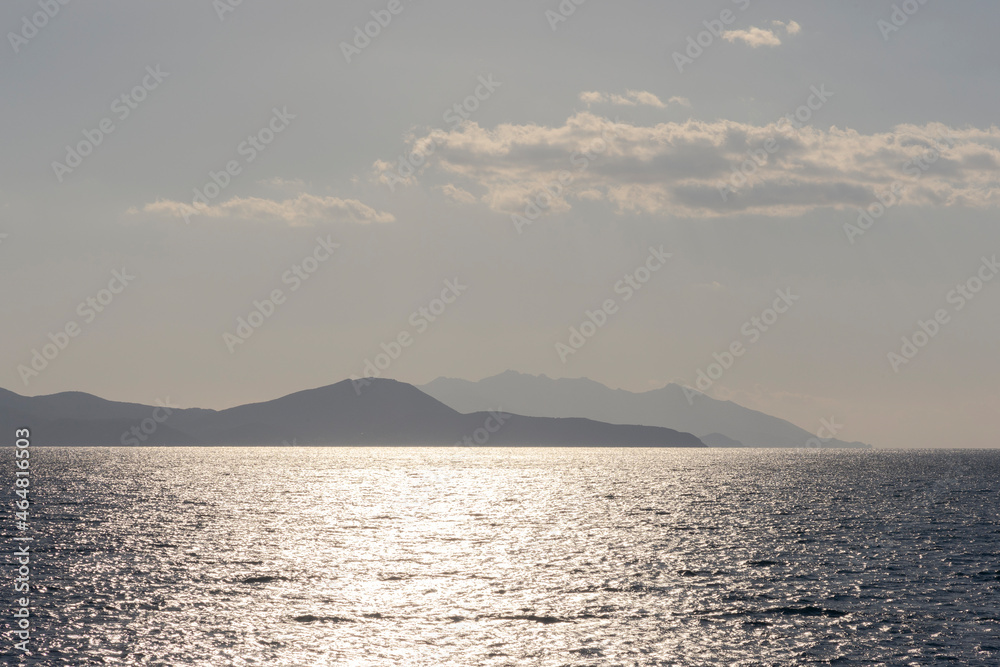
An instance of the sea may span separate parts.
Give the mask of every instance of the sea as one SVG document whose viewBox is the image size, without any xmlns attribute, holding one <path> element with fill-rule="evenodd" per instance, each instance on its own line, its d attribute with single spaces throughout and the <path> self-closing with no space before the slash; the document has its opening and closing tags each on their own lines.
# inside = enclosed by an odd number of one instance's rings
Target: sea
<svg viewBox="0 0 1000 667">
<path fill-rule="evenodd" d="M 208 448 L 37 448 L 32 450 L 30 508 L 26 524 L 16 528 L 13 448 L 1 452 L 6 602 L 0 624 L 4 665 L 358 665 L 443 666 L 848 665 L 1000 665 L 1000 451 L 755 449 L 363 447 Z M 19 567 L 13 555 L 16 536 L 30 536 L 30 606 L 28 651 L 17 649 L 14 582 Z"/>
</svg>

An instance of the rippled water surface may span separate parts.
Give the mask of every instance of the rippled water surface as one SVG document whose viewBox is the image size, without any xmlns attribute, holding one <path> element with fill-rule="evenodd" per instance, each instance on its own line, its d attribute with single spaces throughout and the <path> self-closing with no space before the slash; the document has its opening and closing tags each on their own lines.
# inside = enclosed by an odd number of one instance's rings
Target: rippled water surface
<svg viewBox="0 0 1000 667">
<path fill-rule="evenodd" d="M 1000 665 L 1000 454 L 988 452 L 801 452 L 777 450 L 350 448 L 58 449 L 34 450 L 33 567 L 34 655 L 26 659 L 11 651 L 9 606 L 2 620 L 6 664 L 324 665 Z M 4 452 L 4 508 L 11 508 L 12 454 Z M 5 544 L 13 533 L 11 509 L 4 512 Z"/>
</svg>

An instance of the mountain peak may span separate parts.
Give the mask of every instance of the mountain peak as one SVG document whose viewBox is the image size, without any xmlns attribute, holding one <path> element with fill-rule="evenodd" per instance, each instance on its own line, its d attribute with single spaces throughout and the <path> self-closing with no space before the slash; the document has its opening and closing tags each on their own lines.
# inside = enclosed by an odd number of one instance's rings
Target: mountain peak
<svg viewBox="0 0 1000 667">
<path fill-rule="evenodd" d="M 716 399 L 671 382 L 662 388 L 638 392 L 611 388 L 588 378 L 550 378 L 507 371 L 476 382 L 438 379 L 420 388 L 444 403 L 462 412 L 476 411 L 499 405 L 518 414 L 553 417 L 585 417 L 609 423 L 659 426 L 710 437 L 726 446 L 773 447 L 803 447 L 814 438 L 813 434 L 787 421 L 726 401 Z M 830 439 L 826 444 L 831 447 L 847 447 L 858 445 Z"/>
</svg>

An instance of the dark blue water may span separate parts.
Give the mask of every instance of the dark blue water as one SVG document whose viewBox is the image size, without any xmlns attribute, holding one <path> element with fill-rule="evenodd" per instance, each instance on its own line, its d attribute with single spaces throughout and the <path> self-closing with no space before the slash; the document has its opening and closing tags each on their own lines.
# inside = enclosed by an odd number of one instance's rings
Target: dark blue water
<svg viewBox="0 0 1000 667">
<path fill-rule="evenodd" d="M 31 462 L 35 485 L 30 532 L 34 534 L 31 656 L 11 650 L 9 605 L 1 622 L 6 664 L 80 665 L 1000 665 L 1000 453 L 751 450 L 359 448 L 337 449 L 58 449 L 36 449 Z M 12 453 L 3 457 L 4 543 L 13 536 Z M 8 557 L 3 588 L 10 592 L 14 574 Z"/>
</svg>

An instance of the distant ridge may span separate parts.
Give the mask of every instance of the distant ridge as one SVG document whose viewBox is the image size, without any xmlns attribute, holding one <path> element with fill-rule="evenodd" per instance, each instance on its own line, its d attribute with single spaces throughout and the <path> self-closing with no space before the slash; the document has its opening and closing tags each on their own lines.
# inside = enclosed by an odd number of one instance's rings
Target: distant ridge
<svg viewBox="0 0 1000 667">
<path fill-rule="evenodd" d="M 698 392 L 690 401 L 691 392 L 674 383 L 660 389 L 637 393 L 611 388 L 587 378 L 558 379 L 508 371 L 476 382 L 450 378 L 438 378 L 419 388 L 458 411 L 480 410 L 487 405 L 501 405 L 519 414 L 558 417 L 586 416 L 608 423 L 664 426 L 695 434 L 709 446 L 732 447 L 807 447 L 817 436 L 789 422 L 727 401 L 718 400 Z M 829 439 L 823 442 L 823 447 L 868 448 L 867 444 Z"/>
<path fill-rule="evenodd" d="M 589 446 L 705 447 L 695 435 L 657 426 L 607 424 L 584 418 L 552 418 L 483 411 L 462 414 L 409 384 L 387 379 L 370 379 L 358 392 L 350 380 L 319 388 L 297 392 L 277 399 L 223 410 L 185 409 L 108 401 L 89 394 L 72 392 L 28 398 L 0 388 L 0 421 L 12 427 L 30 427 L 35 445 L 121 446 L 230 445 L 406 445 Z"/>
</svg>

